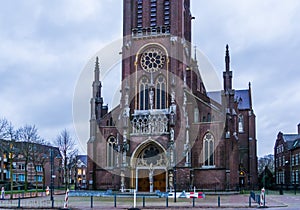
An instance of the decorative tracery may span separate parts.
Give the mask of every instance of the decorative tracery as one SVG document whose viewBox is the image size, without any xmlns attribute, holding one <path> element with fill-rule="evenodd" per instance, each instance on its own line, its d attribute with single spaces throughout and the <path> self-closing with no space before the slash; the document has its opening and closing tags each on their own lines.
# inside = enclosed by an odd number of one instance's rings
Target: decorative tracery
<svg viewBox="0 0 300 210">
<path fill-rule="evenodd" d="M 166 108 L 166 82 L 165 78 L 161 75 L 157 78 L 156 83 L 156 109 L 162 109 Z"/>
<path fill-rule="evenodd" d="M 141 57 L 140 62 L 142 69 L 148 72 L 155 72 L 161 69 L 162 69 L 166 59 L 164 54 L 162 50 L 158 48 L 152 47 L 144 51 Z"/>
<path fill-rule="evenodd" d="M 157 166 L 166 166 L 166 158 L 164 152 L 159 148 L 155 145 L 152 144 L 148 146 L 139 154 L 137 164 L 137 166 L 150 166 L 150 165 L 154 167 Z"/>
<path fill-rule="evenodd" d="M 206 166 L 214 166 L 214 138 L 212 134 L 211 133 L 207 133 L 204 137 L 203 140 L 204 156 L 204 160 L 203 165 Z"/>
<path fill-rule="evenodd" d="M 116 146 L 117 142 L 115 137 L 111 136 L 113 137 L 110 137 L 107 141 L 107 148 L 106 146 L 107 154 L 106 152 L 107 156 L 107 167 L 112 167 L 114 166 L 116 161 L 115 154 L 115 150 L 114 150 Z"/>
<path fill-rule="evenodd" d="M 149 107 L 149 79 L 146 77 L 142 77 L 141 81 L 140 79 L 139 88 L 139 102 L 140 106 L 139 109 L 142 110 L 147 110 Z"/>
</svg>

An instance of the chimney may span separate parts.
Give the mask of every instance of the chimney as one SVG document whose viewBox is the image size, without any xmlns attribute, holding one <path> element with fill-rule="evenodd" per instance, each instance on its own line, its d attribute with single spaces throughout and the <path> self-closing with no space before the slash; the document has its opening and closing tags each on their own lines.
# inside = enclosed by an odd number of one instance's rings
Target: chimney
<svg viewBox="0 0 300 210">
<path fill-rule="evenodd" d="M 297 127 L 298 127 L 298 133 L 300 136 L 300 122 Z"/>
</svg>

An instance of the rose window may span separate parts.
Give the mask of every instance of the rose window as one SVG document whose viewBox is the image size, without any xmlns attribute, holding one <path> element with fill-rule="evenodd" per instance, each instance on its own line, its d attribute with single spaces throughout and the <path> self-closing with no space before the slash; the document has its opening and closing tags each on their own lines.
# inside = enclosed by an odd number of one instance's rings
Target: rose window
<svg viewBox="0 0 300 210">
<path fill-rule="evenodd" d="M 142 54 L 140 62 L 141 62 L 141 66 L 143 69 L 144 70 L 148 72 L 154 72 L 160 70 L 163 66 L 165 62 L 165 56 L 162 51 L 162 50 L 155 48 L 151 48 L 149 49 L 148 49 Z"/>
</svg>

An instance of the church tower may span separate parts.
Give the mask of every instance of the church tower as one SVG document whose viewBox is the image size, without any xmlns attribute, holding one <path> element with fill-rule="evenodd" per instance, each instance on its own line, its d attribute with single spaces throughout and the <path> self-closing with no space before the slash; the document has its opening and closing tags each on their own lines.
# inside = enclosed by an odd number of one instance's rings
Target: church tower
<svg viewBox="0 0 300 210">
<path fill-rule="evenodd" d="M 118 126 L 122 137 L 123 147 L 129 150 L 123 150 L 122 167 L 122 176 L 136 175 L 127 182 L 122 178 L 122 187 L 128 185 L 140 191 L 152 191 L 156 189 L 164 191 L 168 188 L 173 188 L 173 168 L 176 163 L 175 158 L 176 154 L 175 141 L 179 138 L 189 139 L 185 137 L 188 124 L 186 110 L 180 112 L 178 106 L 186 108 L 186 97 L 184 91 L 178 87 L 183 88 L 191 61 L 191 25 L 190 0 L 173 1 L 169 0 L 151 0 L 147 1 L 137 0 L 123 0 L 123 23 L 122 73 L 121 119 Z M 183 149 L 187 142 L 180 143 L 176 144 Z M 188 157 L 185 162 L 187 166 L 191 163 Z M 178 131 L 183 127 L 183 135 Z M 142 162 L 136 161 L 142 158 Z M 133 155 L 128 159 L 129 154 Z M 181 119 L 176 121 L 176 117 Z"/>
</svg>

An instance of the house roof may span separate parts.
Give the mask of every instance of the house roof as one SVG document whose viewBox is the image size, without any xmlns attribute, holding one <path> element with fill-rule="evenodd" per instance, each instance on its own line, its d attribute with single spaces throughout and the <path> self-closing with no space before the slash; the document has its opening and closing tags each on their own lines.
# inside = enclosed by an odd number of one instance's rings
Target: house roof
<svg viewBox="0 0 300 210">
<path fill-rule="evenodd" d="M 288 149 L 292 149 L 294 146 L 296 140 L 299 140 L 300 143 L 300 134 L 283 134 L 283 138 L 287 145 Z"/>
<path fill-rule="evenodd" d="M 77 157 L 77 161 L 79 161 L 79 160 L 86 165 L 87 165 L 87 155 L 78 155 Z"/>
<path fill-rule="evenodd" d="M 300 148 L 300 138 L 298 138 L 293 142 L 292 149 Z"/>
<path fill-rule="evenodd" d="M 235 90 L 235 94 L 234 98 L 237 103 L 238 101 L 238 109 L 243 110 L 247 109 L 251 109 L 251 102 L 250 93 L 248 89 L 244 89 L 246 90 Z M 221 91 L 212 91 L 214 92 L 209 92 L 207 93 L 208 97 L 217 102 L 220 104 L 222 103 Z"/>
</svg>

